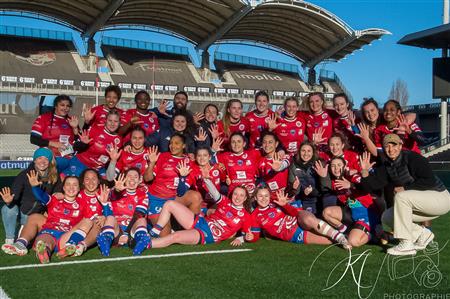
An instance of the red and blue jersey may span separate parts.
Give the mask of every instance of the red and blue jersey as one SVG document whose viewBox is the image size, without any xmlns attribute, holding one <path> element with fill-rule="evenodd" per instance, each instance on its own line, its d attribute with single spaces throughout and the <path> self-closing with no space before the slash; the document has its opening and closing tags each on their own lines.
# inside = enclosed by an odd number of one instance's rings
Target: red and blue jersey
<svg viewBox="0 0 450 299">
<path fill-rule="evenodd" d="M 193 163 L 186 154 L 182 157 L 174 156 L 169 152 L 165 152 L 160 154 L 159 158 L 155 165 L 153 170 L 154 178 L 149 188 L 149 192 L 154 196 L 162 199 L 166 199 L 175 198 L 177 195 L 177 190 L 179 182 L 179 173 L 177 169 L 178 164 L 183 161 L 187 163 L 192 169 L 193 167 Z M 186 179 L 186 184 L 190 187 L 193 183 L 193 177 L 191 173 Z"/>
<path fill-rule="evenodd" d="M 313 134 L 321 127 L 324 131 L 322 137 L 326 139 L 320 144 L 325 145 L 331 136 L 333 132 L 333 120 L 329 113 L 323 110 L 320 114 L 314 114 L 310 113 L 305 117 L 306 125 L 306 134 L 309 140 L 313 140 Z"/>
<path fill-rule="evenodd" d="M 119 135 L 110 133 L 103 127 L 98 127 L 94 126 L 89 129 L 89 136 L 92 140 L 89 144 L 89 146 L 87 150 L 76 155 L 79 161 L 89 168 L 99 169 L 105 166 L 109 161 L 109 155 L 107 149 L 112 148 L 115 144 L 119 149 L 122 145 L 122 139 Z"/>
<path fill-rule="evenodd" d="M 145 131 L 145 136 L 148 136 L 159 130 L 160 127 L 157 115 L 153 112 L 149 111 L 145 114 L 138 112 L 137 109 L 128 109 L 123 115 L 121 119 L 121 123 L 122 125 L 130 122 L 131 118 L 136 115 L 141 123 L 137 124 Z M 128 133 L 124 138 L 124 144 L 131 139 L 131 133 Z"/>
<path fill-rule="evenodd" d="M 193 177 L 194 183 L 192 187 L 201 194 L 205 204 L 205 206 L 209 207 L 215 204 L 214 200 L 212 199 L 210 194 L 204 182 L 203 176 L 200 167 L 197 165 L 195 165 L 191 174 Z M 211 166 L 209 173 L 209 177 L 212 182 L 215 186 L 217 190 L 220 190 L 220 186 L 221 182 L 225 182 L 226 178 L 226 171 L 222 170 L 218 163 Z"/>
<path fill-rule="evenodd" d="M 229 124 L 229 134 L 225 134 L 223 122 L 221 119 L 217 124 L 217 127 L 221 138 L 223 138 L 223 145 L 226 149 L 229 143 L 229 138 L 233 133 L 238 132 L 242 133 L 244 136 L 248 136 L 250 132 L 250 125 L 249 121 L 245 118 L 242 117 L 238 122 Z"/>
<path fill-rule="evenodd" d="M 146 169 L 147 169 L 149 161 L 148 153 L 146 147 L 142 152 L 138 153 L 123 151 L 122 152 L 119 159 L 116 164 L 116 173 L 121 173 L 126 171 L 131 168 L 136 168 L 140 170 L 141 175 L 144 175 Z"/>
<path fill-rule="evenodd" d="M 266 115 L 262 116 L 258 114 L 256 110 L 252 110 L 254 111 L 248 112 L 245 116 L 245 117 L 248 121 L 250 125 L 250 147 L 253 148 L 257 145 L 261 144 L 260 143 L 259 138 L 260 140 L 261 132 L 264 130 L 268 128 L 268 127 L 267 123 L 274 113 L 272 110 L 268 110 Z"/>
<path fill-rule="evenodd" d="M 90 109 L 92 113 L 96 112 L 95 113 L 92 119 L 89 124 L 91 126 L 97 126 L 103 128 L 105 125 L 107 116 L 110 110 L 109 110 L 103 105 L 98 105 L 100 106 L 95 106 Z M 118 111 L 120 115 L 121 124 L 122 120 L 125 113 L 125 111 L 119 108 L 115 107 L 114 109 Z"/>
<path fill-rule="evenodd" d="M 280 190 L 284 190 L 287 186 L 288 176 L 288 167 L 281 171 L 277 171 L 273 170 L 271 164 L 274 159 L 267 157 L 262 157 L 258 167 L 259 173 L 258 177 L 262 178 L 265 183 L 268 187 L 270 191 L 271 200 L 275 200 L 277 197 L 276 192 Z M 287 158 L 283 160 L 289 166 L 289 161 Z"/>
<path fill-rule="evenodd" d="M 73 145 L 74 139 L 74 134 L 72 129 L 67 118 L 53 114 L 52 112 L 48 112 L 37 117 L 32 126 L 31 130 L 31 134 L 38 136 L 45 140 L 59 142 L 65 145 Z M 61 156 L 61 154 L 57 148 L 50 147 L 55 156 Z"/>
<path fill-rule="evenodd" d="M 359 173 L 361 169 L 359 162 L 359 156 L 357 153 L 350 150 L 344 150 L 344 152 L 342 156 L 341 156 L 345 161 L 347 170 L 350 169 L 357 170 Z M 326 152 L 319 152 L 319 156 L 326 162 L 329 162 L 333 157 L 332 153 L 328 151 Z"/>
<path fill-rule="evenodd" d="M 291 241 L 298 228 L 297 216 L 299 211 L 298 209 L 287 204 L 282 207 L 277 206 L 271 203 L 265 208 L 258 207 L 251 213 L 251 227 L 250 231 L 254 234 L 254 239 L 250 242 L 256 242 L 260 236 L 261 229 L 271 236 L 284 241 Z"/>
<path fill-rule="evenodd" d="M 103 210 L 103 207 L 99 200 L 99 195 L 98 193 L 94 194 L 88 194 L 85 190 L 81 190 L 79 194 L 78 195 L 78 200 L 83 203 L 83 205 L 87 207 L 85 217 L 91 219 L 91 220 L 99 216 L 104 215 L 102 214 Z"/>
<path fill-rule="evenodd" d="M 278 118 L 277 123 L 280 125 L 273 131 L 277 136 L 289 155 L 289 156 L 293 156 L 299 151 L 300 145 L 304 139 L 306 127 L 303 113 L 298 113 L 293 119 L 289 119 L 284 117 Z"/>
<path fill-rule="evenodd" d="M 46 203 L 47 209 L 47 218 L 45 223 L 42 227 L 42 229 L 50 229 L 59 231 L 66 232 L 70 230 L 84 218 L 91 218 L 91 211 L 89 207 L 78 196 L 74 201 L 69 201 L 65 199 L 61 200 L 54 196 L 49 196 L 50 200 Z"/>
<path fill-rule="evenodd" d="M 220 153 L 218 156 L 218 161 L 224 164 L 227 172 L 227 174 L 231 181 L 231 183 L 229 186 L 229 190 L 232 191 L 235 187 L 240 185 L 244 185 L 251 194 L 255 188 L 255 183 L 258 170 L 259 161 L 261 156 L 258 150 L 246 150 L 240 154 L 236 154 L 229 152 Z"/>
<path fill-rule="evenodd" d="M 248 231 L 250 226 L 250 214 L 242 207 L 237 207 L 232 204 L 231 200 L 224 196 L 219 199 L 217 208 L 214 213 L 209 216 L 206 216 L 205 219 L 212 234 L 215 242 L 220 242 L 224 240 L 228 239 L 234 235 L 240 230 L 244 231 Z"/>
<path fill-rule="evenodd" d="M 399 132 L 393 129 L 389 129 L 386 125 L 382 124 L 375 128 L 374 133 L 374 142 L 377 148 L 381 149 L 383 140 L 386 135 L 394 133 L 399 135 L 403 142 L 403 147 L 401 148 L 408 150 L 413 151 L 421 155 L 421 152 L 416 141 L 407 133 L 400 134 Z M 421 132 L 421 130 L 418 126 L 414 123 L 410 125 L 410 129 L 414 132 Z"/>
<path fill-rule="evenodd" d="M 125 190 L 121 192 L 111 192 L 111 209 L 113 214 L 117 221 L 120 226 L 128 226 L 136 209 L 145 215 L 147 213 L 148 205 L 148 199 L 147 194 L 145 188 L 139 188 L 132 192 Z"/>
</svg>

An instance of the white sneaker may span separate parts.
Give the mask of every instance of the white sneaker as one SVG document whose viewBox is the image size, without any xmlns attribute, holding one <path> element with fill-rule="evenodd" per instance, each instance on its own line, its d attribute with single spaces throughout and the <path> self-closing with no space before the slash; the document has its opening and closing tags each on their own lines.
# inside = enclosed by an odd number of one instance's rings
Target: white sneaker
<svg viewBox="0 0 450 299">
<path fill-rule="evenodd" d="M 345 236 L 341 233 L 340 232 L 336 238 L 337 243 L 341 245 L 344 249 L 348 250 L 352 249 L 352 247 Z"/>
<path fill-rule="evenodd" d="M 399 244 L 398 245 L 388 249 L 386 254 L 398 256 L 409 255 L 415 255 L 417 252 L 415 248 L 415 246 L 413 242 L 409 240 L 401 240 Z"/>
<path fill-rule="evenodd" d="M 7 253 L 5 254 L 14 255 L 23 256 L 27 254 L 28 252 L 27 248 L 22 244 L 17 242 L 16 243 L 10 244 L 3 244 L 1 248 L 3 252 Z"/>
<path fill-rule="evenodd" d="M 5 241 L 4 245 L 5 244 L 6 244 L 10 245 L 14 243 L 14 239 L 10 238 L 12 239 L 9 238 L 6 238 Z"/>
<path fill-rule="evenodd" d="M 420 235 L 414 244 L 415 249 L 418 250 L 423 250 L 427 247 L 429 243 L 433 241 L 434 237 L 434 235 L 430 230 L 425 227 L 424 227 L 421 234 Z"/>
<path fill-rule="evenodd" d="M 84 243 L 80 243 L 76 245 L 76 249 L 74 254 L 72 255 L 76 257 L 77 257 L 82 255 L 86 250 L 87 249 Z"/>
</svg>

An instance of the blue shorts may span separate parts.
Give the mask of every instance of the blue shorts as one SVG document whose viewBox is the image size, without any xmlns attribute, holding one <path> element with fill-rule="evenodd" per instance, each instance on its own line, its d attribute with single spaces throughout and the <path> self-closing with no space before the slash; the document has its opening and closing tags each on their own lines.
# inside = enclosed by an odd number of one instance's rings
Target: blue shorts
<svg viewBox="0 0 450 299">
<path fill-rule="evenodd" d="M 352 202 L 347 201 L 347 205 L 348 205 L 351 211 L 352 217 L 353 222 L 358 225 L 363 226 L 367 231 L 368 232 L 372 232 L 376 225 L 380 223 L 380 217 L 372 210 L 363 206 L 359 201 L 350 201 Z"/>
<path fill-rule="evenodd" d="M 299 227 L 298 227 L 294 234 L 294 235 L 290 241 L 290 242 L 298 244 L 305 244 L 304 239 L 306 235 L 306 233 Z"/>
<path fill-rule="evenodd" d="M 168 200 L 175 200 L 175 198 L 171 198 L 167 199 L 159 198 L 155 196 L 150 193 L 148 193 L 149 205 L 147 212 L 147 214 L 149 218 L 153 218 L 158 217 L 161 211 L 163 206 L 167 201 Z"/>
<path fill-rule="evenodd" d="M 44 235 L 42 234 L 47 234 L 51 236 L 55 241 L 56 245 L 54 250 L 56 253 L 60 249 L 59 242 L 60 239 L 66 232 L 50 229 L 44 229 L 40 231 L 37 236 Z"/>
<path fill-rule="evenodd" d="M 201 216 L 196 216 L 197 220 L 193 228 L 199 232 L 200 234 L 200 239 L 199 244 L 208 244 L 215 243 L 212 233 L 205 218 Z"/>
<path fill-rule="evenodd" d="M 290 205 L 296 208 L 302 208 L 303 206 L 302 201 L 300 200 L 295 200 L 291 202 L 289 202 L 289 206 Z"/>
<path fill-rule="evenodd" d="M 84 170 L 88 168 L 88 167 L 81 162 L 76 156 L 72 157 L 73 158 L 56 157 L 57 166 L 58 172 L 62 173 L 66 176 L 75 176 L 80 177 L 81 174 Z M 102 167 L 104 168 L 99 169 L 98 172 L 102 178 L 106 178 L 106 168 Z"/>
</svg>

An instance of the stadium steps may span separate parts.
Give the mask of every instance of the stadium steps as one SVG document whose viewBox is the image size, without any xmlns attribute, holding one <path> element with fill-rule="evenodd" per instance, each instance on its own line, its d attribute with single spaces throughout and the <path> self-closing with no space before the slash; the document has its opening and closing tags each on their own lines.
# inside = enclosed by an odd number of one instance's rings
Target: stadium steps
<svg viewBox="0 0 450 299">
<path fill-rule="evenodd" d="M 30 134 L 0 134 L 0 158 L 5 159 L 16 160 L 21 157 L 32 157 L 34 152 L 37 148 L 37 146 L 30 144 Z"/>
<path fill-rule="evenodd" d="M 434 156 L 443 152 L 447 152 L 450 148 L 450 137 L 448 137 L 433 143 L 427 146 L 426 148 L 422 149 L 422 153 L 424 157 L 430 158 Z"/>
</svg>

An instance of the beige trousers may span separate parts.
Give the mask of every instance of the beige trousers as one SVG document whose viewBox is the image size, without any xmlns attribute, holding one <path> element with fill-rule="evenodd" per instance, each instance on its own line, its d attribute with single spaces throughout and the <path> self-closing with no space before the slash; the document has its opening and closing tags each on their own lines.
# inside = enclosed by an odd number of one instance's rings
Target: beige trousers
<svg viewBox="0 0 450 299">
<path fill-rule="evenodd" d="M 394 206 L 384 212 L 382 216 L 382 222 L 386 230 L 393 230 L 395 238 L 410 240 L 415 243 L 422 231 L 422 227 L 416 223 L 434 219 L 450 211 L 450 194 L 448 190 L 440 192 L 434 191 L 428 191 L 409 190 L 396 193 L 394 200 Z"/>
</svg>

